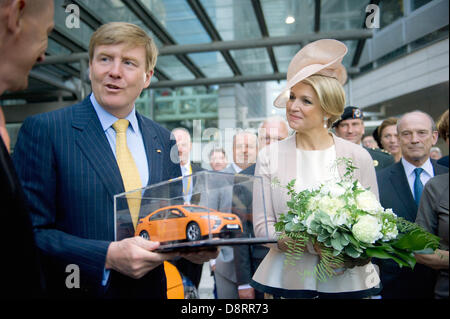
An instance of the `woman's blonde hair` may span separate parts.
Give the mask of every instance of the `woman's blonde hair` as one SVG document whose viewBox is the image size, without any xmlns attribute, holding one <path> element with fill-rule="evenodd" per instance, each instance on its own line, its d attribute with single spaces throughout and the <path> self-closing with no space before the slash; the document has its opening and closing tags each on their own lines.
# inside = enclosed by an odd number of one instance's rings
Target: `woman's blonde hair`
<svg viewBox="0 0 450 319">
<path fill-rule="evenodd" d="M 315 91 L 318 97 L 320 104 L 321 108 L 330 116 L 327 122 L 327 126 L 331 127 L 333 123 L 339 119 L 344 111 L 345 103 L 345 92 L 343 86 L 334 78 L 321 75 L 312 75 L 302 81 L 302 82 L 311 86 Z"/>
<path fill-rule="evenodd" d="M 146 66 L 145 71 L 147 72 L 155 68 L 158 52 L 157 48 L 152 38 L 148 36 L 144 30 L 138 26 L 130 23 L 120 22 L 112 22 L 103 25 L 95 31 L 90 40 L 89 49 L 89 59 L 92 61 L 94 53 L 96 47 L 101 45 L 126 44 L 131 48 L 140 47 L 144 47 L 146 52 Z"/>
</svg>

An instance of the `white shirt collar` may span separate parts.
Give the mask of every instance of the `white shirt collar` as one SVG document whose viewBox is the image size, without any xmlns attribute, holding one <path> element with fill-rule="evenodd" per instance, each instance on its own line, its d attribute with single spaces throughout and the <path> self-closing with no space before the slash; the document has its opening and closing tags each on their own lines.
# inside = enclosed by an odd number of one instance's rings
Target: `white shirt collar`
<svg viewBox="0 0 450 319">
<path fill-rule="evenodd" d="M 243 170 L 233 162 L 231 164 L 236 173 L 239 173 Z"/>
<path fill-rule="evenodd" d="M 417 167 L 407 161 L 402 157 L 401 162 L 402 160 L 403 167 L 404 165 L 406 175 L 409 176 L 412 174 L 414 174 L 414 169 L 417 168 Z M 435 176 L 434 175 L 434 170 L 430 159 L 428 157 L 428 160 L 421 166 L 427 174 L 431 177 Z"/>
<path fill-rule="evenodd" d="M 182 172 L 184 172 L 187 176 L 190 171 L 191 164 L 190 161 L 188 162 L 184 165 L 183 164 L 182 166 L 180 162 L 180 168 L 181 166 Z"/>
</svg>

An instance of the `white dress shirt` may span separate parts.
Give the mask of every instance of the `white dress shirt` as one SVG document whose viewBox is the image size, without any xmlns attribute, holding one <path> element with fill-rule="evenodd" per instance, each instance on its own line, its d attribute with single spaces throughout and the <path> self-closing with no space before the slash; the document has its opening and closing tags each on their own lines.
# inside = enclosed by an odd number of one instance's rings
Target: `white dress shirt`
<svg viewBox="0 0 450 319">
<path fill-rule="evenodd" d="M 130 124 L 127 129 L 126 135 L 127 141 L 127 145 L 138 169 L 142 184 L 142 187 L 147 186 L 149 177 L 149 170 L 145 148 L 142 135 L 140 131 L 134 107 L 130 113 L 126 118 Z M 90 99 L 93 105 L 104 131 L 114 155 L 116 157 L 116 133 L 112 125 L 119 119 L 108 112 L 102 107 L 99 104 L 95 98 L 94 94 L 92 92 Z"/>
</svg>

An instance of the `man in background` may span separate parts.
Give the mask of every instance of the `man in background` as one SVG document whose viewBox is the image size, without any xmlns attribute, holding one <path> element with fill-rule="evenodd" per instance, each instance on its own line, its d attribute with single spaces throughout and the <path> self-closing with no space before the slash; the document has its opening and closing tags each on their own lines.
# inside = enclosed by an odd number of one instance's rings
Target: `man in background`
<svg viewBox="0 0 450 319">
<path fill-rule="evenodd" d="M 362 141 L 362 145 L 367 148 L 372 149 L 378 149 L 379 147 L 376 140 L 375 139 L 372 135 L 367 135 L 363 137 Z"/>
<path fill-rule="evenodd" d="M 432 147 L 430 151 L 430 158 L 438 161 L 442 156 L 442 153 L 439 147 Z"/>
<path fill-rule="evenodd" d="M 343 113 L 340 119 L 333 124 L 333 127 L 337 136 L 359 145 L 361 145 L 362 140 L 365 130 L 363 119 L 364 118 L 363 113 L 359 108 L 353 106 L 349 106 L 345 108 Z M 386 167 L 394 163 L 394 158 L 389 154 L 377 148 L 369 148 L 362 146 L 367 150 L 371 156 L 373 160 L 374 166 L 377 171 Z"/>
<path fill-rule="evenodd" d="M 397 124 L 397 128 L 402 155 L 401 161 L 377 172 L 377 178 L 381 205 L 385 208 L 392 208 L 395 214 L 411 222 L 415 222 L 421 195 L 425 185 L 432 177 L 449 172 L 448 168 L 438 165 L 435 160 L 430 159 L 430 150 L 437 141 L 438 133 L 433 119 L 426 113 L 419 111 L 414 111 L 403 115 Z M 414 270 L 406 268 L 399 268 L 397 264 L 390 260 L 377 260 L 376 262 L 380 267 L 382 286 L 381 297 L 387 299 L 434 298 L 435 271 L 422 265 L 416 264 Z"/>
<path fill-rule="evenodd" d="M 2 254 L 3 258 L 0 268 L 2 276 L 2 290 L 6 298 L 34 298 L 43 296 L 43 287 L 41 277 L 41 268 L 39 263 L 29 214 L 21 185 L 8 152 L 9 148 L 9 138 L 6 131 L 6 120 L 0 115 L 1 128 L 0 149 L 0 198 L 3 228 L 0 239 L 3 244 Z M 44 60 L 48 41 L 48 36 L 53 28 L 54 4 L 53 0 L 0 0 L 0 96 L 6 91 L 16 91 L 25 89 L 28 85 L 28 75 L 34 64 Z M 20 236 L 16 234 L 20 229 Z"/>
</svg>

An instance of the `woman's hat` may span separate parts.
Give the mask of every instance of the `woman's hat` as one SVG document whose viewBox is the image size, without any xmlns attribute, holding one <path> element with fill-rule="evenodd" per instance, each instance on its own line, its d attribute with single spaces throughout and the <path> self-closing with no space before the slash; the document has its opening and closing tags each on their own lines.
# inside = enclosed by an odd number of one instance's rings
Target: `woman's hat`
<svg viewBox="0 0 450 319">
<path fill-rule="evenodd" d="M 344 85 L 347 79 L 347 73 L 345 68 L 342 64 L 342 60 L 348 50 L 345 44 L 339 41 L 332 39 L 322 39 L 308 44 L 299 51 L 290 62 L 287 73 L 287 84 L 280 95 L 275 99 L 274 103 L 275 107 L 284 108 L 289 98 L 290 89 L 301 81 L 312 75 L 317 74 L 335 78 L 343 85 Z"/>
</svg>

